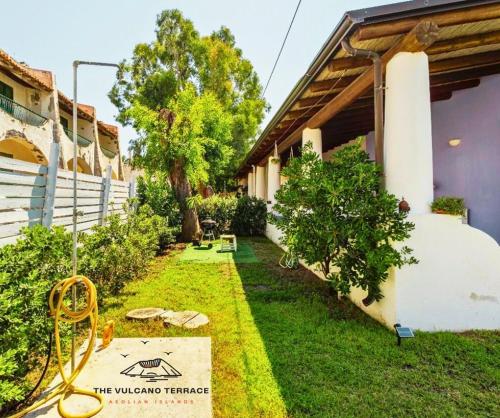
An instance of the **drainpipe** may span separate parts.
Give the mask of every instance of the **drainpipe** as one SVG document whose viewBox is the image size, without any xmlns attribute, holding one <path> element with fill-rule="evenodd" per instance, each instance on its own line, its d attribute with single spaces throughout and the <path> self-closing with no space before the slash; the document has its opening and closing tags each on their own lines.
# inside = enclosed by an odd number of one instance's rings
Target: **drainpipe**
<svg viewBox="0 0 500 418">
<path fill-rule="evenodd" d="M 380 57 L 380 55 L 374 51 L 359 49 L 352 47 L 348 39 L 343 39 L 341 43 L 343 49 L 349 54 L 353 56 L 362 56 L 370 59 L 373 61 L 374 69 L 374 114 L 375 136 L 375 161 L 382 168 L 381 185 L 384 188 L 384 169 L 383 142 L 384 138 L 383 127 L 383 88 L 382 67 Z M 367 297 L 362 300 L 363 306 L 370 306 L 375 300 L 369 292 Z"/>
<path fill-rule="evenodd" d="M 352 47 L 348 39 L 343 39 L 341 44 L 344 50 L 349 54 L 353 56 L 361 56 L 372 59 L 374 67 L 374 115 L 375 137 L 375 161 L 381 168 L 384 174 L 384 166 L 383 143 L 384 139 L 383 124 L 383 86 L 382 67 L 380 55 L 374 51 L 359 49 Z M 382 185 L 383 183 L 384 176 L 382 173 Z"/>
</svg>

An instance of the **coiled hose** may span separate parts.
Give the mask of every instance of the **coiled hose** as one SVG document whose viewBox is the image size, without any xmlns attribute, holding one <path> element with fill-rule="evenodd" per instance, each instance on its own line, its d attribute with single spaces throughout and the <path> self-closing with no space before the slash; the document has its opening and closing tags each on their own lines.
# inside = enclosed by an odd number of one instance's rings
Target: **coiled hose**
<svg viewBox="0 0 500 418">
<path fill-rule="evenodd" d="M 94 284 L 85 276 L 78 275 L 62 280 L 53 287 L 49 297 L 49 307 L 51 315 L 54 316 L 55 325 L 54 330 L 56 352 L 58 361 L 58 367 L 62 378 L 62 382 L 54 388 L 52 392 L 46 397 L 35 403 L 29 407 L 10 417 L 11 418 L 17 418 L 22 417 L 28 413 L 34 411 L 54 398 L 60 396 L 58 403 L 58 411 L 61 417 L 68 418 L 88 418 L 93 416 L 100 412 L 104 405 L 104 398 L 100 395 L 90 390 L 74 387 L 73 383 L 80 373 L 89 359 L 94 347 L 96 336 L 98 315 L 97 292 Z M 87 348 L 81 360 L 70 375 L 66 376 L 62 359 L 60 335 L 59 330 L 59 321 L 73 324 L 84 320 L 90 318 L 90 324 L 91 334 Z M 94 398 L 99 402 L 98 406 L 92 410 L 81 414 L 74 414 L 67 412 L 64 408 L 64 399 L 73 394 L 88 396 Z M 82 310 L 72 311 L 63 302 L 66 294 L 73 286 L 79 283 L 83 284 L 86 289 L 86 305 Z"/>
</svg>

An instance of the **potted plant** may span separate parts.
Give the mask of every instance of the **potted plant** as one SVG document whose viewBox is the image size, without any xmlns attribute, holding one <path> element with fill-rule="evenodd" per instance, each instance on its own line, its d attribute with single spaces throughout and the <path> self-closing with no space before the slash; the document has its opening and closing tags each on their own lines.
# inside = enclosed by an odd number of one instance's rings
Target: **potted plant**
<svg viewBox="0 0 500 418">
<path fill-rule="evenodd" d="M 465 206 L 463 198 L 448 196 L 443 196 L 435 199 L 431 206 L 432 212 L 438 214 L 445 214 L 450 215 L 463 216 L 465 212 Z"/>
</svg>

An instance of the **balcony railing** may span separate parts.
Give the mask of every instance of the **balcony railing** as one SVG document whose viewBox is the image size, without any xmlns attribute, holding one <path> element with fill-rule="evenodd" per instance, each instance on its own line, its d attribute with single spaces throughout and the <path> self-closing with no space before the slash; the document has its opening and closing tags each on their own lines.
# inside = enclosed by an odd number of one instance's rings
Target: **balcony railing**
<svg viewBox="0 0 500 418">
<path fill-rule="evenodd" d="M 0 108 L 11 115 L 15 118 L 22 122 L 30 125 L 39 127 L 46 123 L 47 119 L 44 117 L 17 103 L 7 97 L 0 94 Z"/>
<path fill-rule="evenodd" d="M 78 134 L 77 135 L 77 142 L 80 146 L 84 146 L 85 147 L 91 144 L 93 142 L 92 141 Z M 67 128 L 63 128 L 66 134 L 70 140 L 73 140 L 73 131 Z"/>
<path fill-rule="evenodd" d="M 111 159 L 115 157 L 117 153 L 116 151 L 113 151 L 105 147 L 101 146 L 101 149 L 104 155 L 109 158 Z"/>
</svg>

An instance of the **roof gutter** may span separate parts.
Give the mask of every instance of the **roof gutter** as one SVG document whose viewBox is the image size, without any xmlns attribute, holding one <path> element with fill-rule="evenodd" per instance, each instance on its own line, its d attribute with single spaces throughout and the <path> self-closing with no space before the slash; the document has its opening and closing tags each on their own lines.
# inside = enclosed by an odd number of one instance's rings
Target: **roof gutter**
<svg viewBox="0 0 500 418">
<path fill-rule="evenodd" d="M 273 129 L 276 123 L 280 121 L 289 108 L 297 98 L 301 96 L 311 82 L 320 72 L 338 48 L 345 35 L 357 24 L 362 20 L 352 19 L 349 14 L 345 14 L 341 21 L 321 48 L 319 52 L 306 72 L 296 84 L 282 105 L 263 131 L 243 162 L 238 169 L 237 173 L 241 172 L 247 165 L 249 159 L 267 136 L 269 131 Z"/>
</svg>

